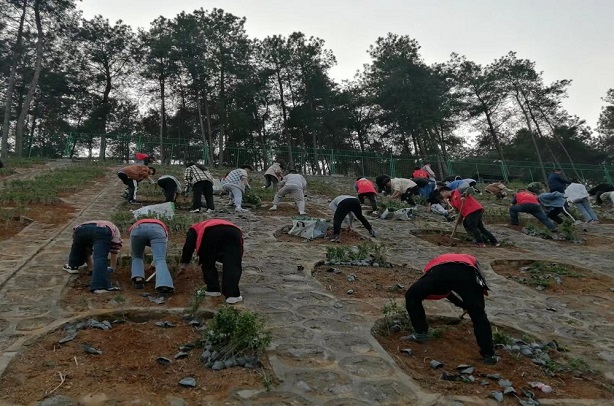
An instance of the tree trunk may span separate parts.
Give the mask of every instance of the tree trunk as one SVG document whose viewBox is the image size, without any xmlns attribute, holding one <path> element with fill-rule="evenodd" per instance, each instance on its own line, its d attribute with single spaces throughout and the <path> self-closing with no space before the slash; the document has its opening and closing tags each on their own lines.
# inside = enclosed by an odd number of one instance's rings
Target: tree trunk
<svg viewBox="0 0 614 406">
<path fill-rule="evenodd" d="M 211 122 L 211 117 L 208 100 L 208 92 L 205 86 L 205 93 L 203 98 L 205 110 L 205 116 L 207 127 L 207 136 L 208 136 L 211 165 L 213 165 L 214 159 L 214 155 L 213 136 Z M 221 166 L 221 161 L 220 164 Z"/>
<path fill-rule="evenodd" d="M 37 87 L 40 76 L 42 64 L 44 35 L 43 34 L 40 12 L 40 0 L 36 0 L 34 4 L 35 19 L 37 30 L 37 35 L 36 58 L 34 72 L 30 86 L 22 107 L 21 112 L 17 120 L 15 136 L 15 151 L 17 156 L 21 157 L 23 152 L 23 135 L 26 118 L 28 114 L 33 97 Z"/>
<path fill-rule="evenodd" d="M 203 145 L 208 145 L 208 153 L 209 165 L 213 165 L 212 154 L 212 150 L 211 146 L 210 141 L 207 140 L 207 136 L 205 130 L 202 112 L 201 102 L 198 90 L 196 93 L 196 97 L 197 109 L 202 140 L 203 140 Z"/>
<path fill-rule="evenodd" d="M 10 70 L 5 100 L 6 101 L 2 131 L 1 148 L 1 156 L 6 159 L 8 156 L 8 140 L 13 93 L 16 80 L 16 74 L 19 57 L 21 50 L 21 46 L 23 38 L 23 30 L 26 14 L 28 1 L 24 0 L 16 41 L 13 51 L 13 59 Z"/>
<path fill-rule="evenodd" d="M 581 178 L 581 177 L 576 168 L 569 152 L 558 135 L 556 134 L 555 129 L 546 115 L 539 105 L 536 106 L 540 112 L 543 118 L 546 122 L 550 128 L 552 133 L 552 137 L 556 140 L 564 152 L 568 159 L 575 173 L 576 177 Z"/>
<path fill-rule="evenodd" d="M 110 107 L 109 102 L 109 96 L 112 89 L 111 74 L 109 64 L 105 64 L 105 80 L 106 78 L 105 88 L 101 104 L 102 108 L 100 120 L 101 143 L 100 148 L 99 158 L 106 161 L 106 130 L 107 118 L 109 111 Z"/>
<path fill-rule="evenodd" d="M 276 75 L 278 83 L 279 89 L 280 101 L 282 109 L 283 123 L 282 135 L 285 134 L 288 147 L 288 162 L 290 168 L 294 168 L 294 164 L 292 148 L 292 142 L 291 135 L 287 127 L 287 108 L 285 103 L 283 83 L 281 76 L 281 69 L 277 61 L 275 62 L 276 68 Z"/>
<path fill-rule="evenodd" d="M 537 156 L 540 167 L 540 170 L 543 178 L 546 185 L 548 184 L 547 177 L 543 163 L 542 156 L 535 138 L 532 127 L 530 118 L 528 113 L 520 99 L 518 87 L 515 85 L 516 92 L 515 97 L 518 104 L 525 118 L 530 136 Z"/>
<path fill-rule="evenodd" d="M 166 157 L 164 146 L 164 142 L 166 130 L 166 126 L 165 95 L 165 79 L 164 75 L 160 75 L 159 80 L 160 87 L 161 105 L 161 112 L 159 140 L 160 144 L 160 163 L 165 163 Z"/>
<path fill-rule="evenodd" d="M 218 142 L 219 150 L 219 161 L 223 166 L 224 158 L 224 142 L 226 123 L 226 116 L 225 111 L 226 107 L 225 94 L 225 71 L 223 47 L 220 46 L 220 58 L 221 62 L 220 69 L 220 93 L 219 110 L 221 119 L 221 123 Z"/>
</svg>

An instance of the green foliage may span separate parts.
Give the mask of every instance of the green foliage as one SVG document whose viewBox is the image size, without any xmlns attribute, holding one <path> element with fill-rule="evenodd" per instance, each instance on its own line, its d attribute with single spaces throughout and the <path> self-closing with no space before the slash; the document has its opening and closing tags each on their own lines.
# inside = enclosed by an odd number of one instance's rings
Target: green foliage
<svg viewBox="0 0 614 406">
<path fill-rule="evenodd" d="M 205 338 L 211 343 L 221 355 L 220 359 L 232 357 L 251 355 L 258 355 L 264 352 L 269 345 L 272 339 L 271 332 L 265 328 L 265 323 L 263 317 L 248 310 L 244 310 L 240 311 L 234 307 L 228 306 L 223 306 L 209 323 Z"/>
<path fill-rule="evenodd" d="M 506 333 L 497 329 L 493 332 L 493 341 L 495 344 L 499 344 L 508 345 L 513 343 L 513 340 L 511 336 L 510 336 Z"/>
<path fill-rule="evenodd" d="M 328 261 L 344 262 L 357 261 L 361 261 L 365 260 L 382 265 L 386 265 L 386 255 L 388 248 L 384 245 L 371 242 L 364 242 L 359 245 L 354 247 L 348 246 L 328 246 L 326 257 Z"/>
<path fill-rule="evenodd" d="M 556 283 L 562 283 L 562 276 L 576 278 L 584 276 L 583 274 L 567 269 L 564 265 L 548 262 L 536 261 L 529 266 L 526 270 L 522 270 L 527 274 L 527 277 L 521 276 L 514 276 L 513 279 L 520 283 L 531 286 L 540 286 L 547 288 Z"/>
<path fill-rule="evenodd" d="M 574 225 L 570 221 L 566 220 L 565 220 L 563 224 L 559 227 L 559 235 L 565 239 L 565 240 L 575 242 L 582 242 L 582 239 L 579 238 L 576 232 Z"/>
<path fill-rule="evenodd" d="M 244 194 L 242 200 L 243 203 L 251 204 L 255 207 L 260 207 L 261 203 L 261 198 L 256 195 L 256 194 L 250 192 Z"/>
<path fill-rule="evenodd" d="M 410 208 L 414 207 L 406 203 L 406 202 L 394 199 L 388 199 L 380 202 L 378 206 L 379 207 L 381 211 L 388 210 L 389 212 L 393 212 L 402 209 L 406 208 Z"/>
</svg>

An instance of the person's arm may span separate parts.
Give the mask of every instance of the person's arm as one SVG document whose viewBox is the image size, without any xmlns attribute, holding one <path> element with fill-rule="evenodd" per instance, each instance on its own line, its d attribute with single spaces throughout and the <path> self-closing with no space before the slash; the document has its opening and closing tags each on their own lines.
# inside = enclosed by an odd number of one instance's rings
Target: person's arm
<svg viewBox="0 0 614 406">
<path fill-rule="evenodd" d="M 185 184 L 184 193 L 188 193 L 192 177 L 191 173 L 191 169 L 189 166 L 184 172 L 184 182 Z"/>
<path fill-rule="evenodd" d="M 307 182 L 305 178 L 303 177 L 305 176 L 301 176 L 302 180 L 303 190 L 303 192 L 306 192 L 307 188 Z"/>
<path fill-rule="evenodd" d="M 241 183 L 243 183 L 246 189 L 251 189 L 250 185 L 249 184 L 249 180 L 247 175 L 242 175 L 241 179 Z"/>
<path fill-rule="evenodd" d="M 115 270 L 116 268 L 117 270 L 117 265 L 119 256 L 118 253 L 111 253 L 110 256 L 110 267 Z M 91 256 L 89 258 L 91 261 Z M 89 268 L 89 264 L 88 262 L 88 266 Z"/>
<path fill-rule="evenodd" d="M 180 269 L 183 270 L 187 269 L 188 266 L 191 261 L 193 254 L 196 249 L 197 235 L 196 231 L 194 229 L 190 228 L 187 233 L 185 243 L 182 250 L 182 254 L 180 262 Z"/>
<path fill-rule="evenodd" d="M 511 205 L 513 205 L 517 204 L 516 195 L 514 195 L 511 201 Z"/>
</svg>

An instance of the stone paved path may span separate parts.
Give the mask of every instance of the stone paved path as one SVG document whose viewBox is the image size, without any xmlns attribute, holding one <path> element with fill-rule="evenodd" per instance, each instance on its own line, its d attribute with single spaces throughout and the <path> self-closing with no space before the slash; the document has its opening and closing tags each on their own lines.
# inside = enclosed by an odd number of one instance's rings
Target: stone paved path
<svg viewBox="0 0 614 406">
<path fill-rule="evenodd" d="M 337 299 L 309 274 L 316 263 L 324 259 L 326 246 L 303 243 L 283 243 L 274 238 L 274 232 L 289 224 L 289 217 L 226 214 L 219 216 L 234 221 L 243 229 L 246 239 L 245 269 L 241 284 L 245 307 L 267 314 L 275 335 L 268 356 L 280 384 L 271 391 L 243 390 L 229 395 L 229 404 L 262 405 L 280 404 L 289 405 L 480 405 L 493 404 L 483 399 L 430 394 L 427 388 L 421 388 L 401 370 L 370 334 L 374 321 L 382 317 L 383 300 Z M 491 261 L 524 258 L 562 261 L 561 246 L 554 242 L 528 237 L 504 227 L 492 227 L 496 235 L 504 237 L 526 250 L 526 254 L 504 249 L 468 249 L 463 251 L 476 255 L 485 267 L 493 292 L 487 302 L 487 311 L 492 321 L 545 337 L 555 336 L 559 342 L 611 371 L 614 352 L 614 320 L 611 314 L 600 314 L 594 311 L 594 303 L 614 300 L 614 296 L 575 297 L 549 296 L 516 284 L 494 273 L 489 265 Z M 15 249 L 4 250 L 0 262 L 0 373 L 28 339 L 53 328 L 72 316 L 59 307 L 58 300 L 69 276 L 60 270 L 70 246 L 71 226 L 58 229 L 27 229 L 11 241 Z M 440 222 L 421 218 L 412 222 L 373 221 L 379 240 L 390 246 L 389 255 L 394 263 L 406 263 L 415 268 L 422 268 L 432 257 L 450 250 L 426 242 L 412 235 L 412 230 L 448 227 Z M 120 200 L 114 175 L 110 175 L 102 192 L 85 191 L 74 201 L 84 209 L 73 222 L 88 218 L 109 218 L 114 207 Z M 567 246 L 564 261 L 580 266 L 590 263 L 593 270 L 614 277 L 610 266 L 614 252 L 588 251 L 580 246 Z M 449 305 L 443 302 L 427 303 L 429 314 L 456 314 Z M 541 404 L 606 405 L 610 402 L 555 400 Z M 594 232 L 614 236 L 614 225 L 597 225 Z M 309 201 L 308 207 L 326 208 L 327 203 L 322 197 Z M 547 312 L 546 307 L 557 307 L 557 313 Z"/>
</svg>

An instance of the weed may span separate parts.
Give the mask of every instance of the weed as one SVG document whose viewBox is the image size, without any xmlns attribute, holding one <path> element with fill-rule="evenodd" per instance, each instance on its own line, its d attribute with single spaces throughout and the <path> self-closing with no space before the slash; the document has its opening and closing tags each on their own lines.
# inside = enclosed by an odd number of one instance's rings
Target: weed
<svg viewBox="0 0 614 406">
<path fill-rule="evenodd" d="M 195 290 L 191 299 L 190 306 L 188 310 L 189 314 L 191 315 L 195 315 L 205 297 L 205 288 L 201 288 L 199 289 L 195 289 Z"/>
<path fill-rule="evenodd" d="M 590 374 L 595 374 L 595 370 L 592 369 L 587 362 L 582 359 L 578 358 L 568 358 L 567 363 L 568 367 L 573 371 L 577 371 Z"/>
<path fill-rule="evenodd" d="M 390 298 L 388 304 L 384 305 L 383 311 L 384 317 L 382 321 L 378 323 L 376 330 L 383 334 L 389 335 L 394 331 L 398 331 L 398 329 L 408 330 L 410 326 L 408 315 L 405 308 L 398 304 L 395 299 Z"/>
<path fill-rule="evenodd" d="M 495 344 L 499 344 L 508 345 L 513 343 L 513 340 L 511 336 L 510 336 L 506 333 L 495 328 L 495 332 L 493 332 L 493 341 Z"/>
<path fill-rule="evenodd" d="M 327 252 L 326 257 L 328 261 L 341 263 L 355 261 L 368 261 L 374 263 L 378 263 L 382 265 L 386 264 L 386 257 L 387 247 L 382 244 L 378 244 L 371 242 L 364 242 L 355 247 L 337 246 L 327 247 Z"/>
<path fill-rule="evenodd" d="M 574 225 L 569 221 L 565 220 L 563 224 L 559 227 L 559 235 L 563 238 L 568 241 L 577 242 L 582 242 L 582 241 L 578 236 L 575 229 Z"/>
<path fill-rule="evenodd" d="M 575 278 L 584 276 L 583 274 L 569 270 L 565 266 L 555 263 L 536 261 L 522 271 L 528 276 L 512 276 L 513 279 L 520 283 L 531 286 L 542 286 L 546 288 L 550 287 L 553 283 L 562 284 L 562 276 Z"/>
<path fill-rule="evenodd" d="M 265 373 L 267 372 L 262 368 L 261 367 L 259 372 L 258 372 L 262 379 L 262 382 L 267 391 L 271 391 L 273 387 L 273 378 Z"/>
<path fill-rule="evenodd" d="M 259 315 L 253 312 L 246 310 L 240 311 L 232 306 L 225 306 L 220 309 L 209 323 L 209 328 L 206 334 L 207 341 L 213 345 L 220 355 L 218 359 L 227 359 L 232 357 L 245 356 L 256 356 L 262 354 L 270 344 L 272 337 L 271 332 L 265 328 L 264 319 Z"/>
<path fill-rule="evenodd" d="M 444 329 L 440 328 L 434 328 L 429 330 L 428 335 L 433 338 L 438 339 L 438 338 L 442 338 L 445 332 Z"/>
<path fill-rule="evenodd" d="M 261 198 L 259 197 L 255 194 L 250 192 L 243 195 L 242 202 L 244 203 L 253 205 L 255 207 L 260 207 L 261 203 Z"/>
<path fill-rule="evenodd" d="M 387 211 L 392 212 L 406 208 L 410 208 L 413 207 L 406 203 L 398 200 L 394 200 L 388 199 L 390 200 L 380 202 L 379 205 L 379 209 L 382 211 L 389 210 Z"/>
</svg>

